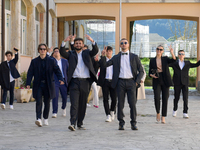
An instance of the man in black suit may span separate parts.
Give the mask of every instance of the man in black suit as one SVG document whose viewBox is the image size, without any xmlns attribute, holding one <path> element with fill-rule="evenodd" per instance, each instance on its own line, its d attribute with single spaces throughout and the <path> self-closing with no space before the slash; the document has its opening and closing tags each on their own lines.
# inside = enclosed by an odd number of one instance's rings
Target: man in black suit
<svg viewBox="0 0 200 150">
<path fill-rule="evenodd" d="M 13 59 L 12 60 L 13 54 L 11 51 L 7 51 L 5 54 L 7 60 L 1 63 L 0 68 L 0 84 L 3 90 L 3 100 L 1 104 L 1 108 L 3 109 L 7 108 L 6 107 L 5 103 L 6 105 L 7 94 L 7 90 L 9 90 L 10 96 L 10 100 L 9 105 L 10 103 L 10 109 L 13 109 L 14 91 L 15 83 L 15 79 L 19 78 L 20 76 L 20 75 L 17 69 L 16 70 L 16 65 L 18 61 L 18 49 L 14 48 L 15 54 L 15 58 Z"/>
<path fill-rule="evenodd" d="M 179 60 L 169 65 L 173 68 L 174 72 L 173 78 L 174 86 L 174 104 L 173 113 L 173 117 L 176 117 L 178 106 L 178 102 L 180 98 L 180 93 L 182 89 L 182 91 L 184 104 L 183 105 L 183 118 L 189 118 L 188 113 L 188 94 L 189 76 L 189 69 L 192 68 L 197 67 L 200 65 L 200 61 L 194 64 L 189 61 L 186 61 L 184 60 L 185 54 L 184 50 L 179 50 L 178 52 L 178 56 Z"/>
<path fill-rule="evenodd" d="M 111 84 L 113 76 L 113 66 L 110 66 L 106 68 L 102 66 L 100 68 L 100 74 L 98 80 L 98 86 L 99 84 L 102 88 L 103 98 L 103 102 L 105 111 L 107 118 L 106 117 L 106 122 L 111 122 L 115 117 L 115 112 L 117 99 L 116 88 L 112 88 Z M 112 57 L 113 52 L 113 48 L 110 46 L 108 46 L 104 48 L 106 51 L 106 61 L 109 61 Z M 110 94 L 111 100 L 111 105 L 109 108 L 109 101 L 108 103 L 109 98 L 109 94 Z"/>
<path fill-rule="evenodd" d="M 68 59 L 69 65 L 68 76 L 68 80 L 67 80 L 69 88 L 70 94 L 71 107 L 70 110 L 70 120 L 71 124 L 68 128 L 72 131 L 75 131 L 75 126 L 77 121 L 77 125 L 78 129 L 84 129 L 86 128 L 82 127 L 84 118 L 85 116 L 87 99 L 89 92 L 89 87 L 92 82 L 97 82 L 96 75 L 92 62 L 92 57 L 94 57 L 98 52 L 98 48 L 96 43 L 90 36 L 86 35 L 86 38 L 92 42 L 92 47 L 94 48 L 90 51 L 89 49 L 85 50 L 82 50 L 84 45 L 84 42 L 82 38 L 76 38 L 74 41 L 74 50 L 67 52 L 65 50 L 65 43 L 69 40 L 71 36 L 69 36 L 63 41 L 60 49 L 60 53 L 64 58 Z"/>
<path fill-rule="evenodd" d="M 26 84 L 28 89 L 30 89 L 31 82 L 33 77 L 34 77 L 33 86 L 33 96 L 36 100 L 36 119 L 35 124 L 41 127 L 42 125 L 41 117 L 42 113 L 42 95 L 44 98 L 44 107 L 43 116 L 44 120 L 43 121 L 43 125 L 48 125 L 48 120 L 50 105 L 50 99 L 53 99 L 55 96 L 55 91 L 54 72 L 57 77 L 61 85 L 63 85 L 64 84 L 62 74 L 55 60 L 55 59 L 50 58 L 47 54 L 47 49 L 48 49 L 46 44 L 40 44 L 38 47 L 38 51 L 40 54 L 38 57 L 32 60 L 28 70 Z"/>
<path fill-rule="evenodd" d="M 127 92 L 127 96 L 130 109 L 131 127 L 132 130 L 138 130 L 137 126 L 136 125 L 136 118 L 137 114 L 136 109 L 136 86 L 141 83 L 141 79 L 144 73 L 143 70 L 140 60 L 137 55 L 133 54 L 134 53 L 129 52 L 129 44 L 127 39 L 124 38 L 120 40 L 120 46 L 122 50 L 121 52 L 120 52 L 107 62 L 106 61 L 106 57 L 102 57 L 101 62 L 107 67 L 113 65 L 113 77 L 111 83 L 112 88 L 117 88 L 118 102 L 118 114 L 119 126 L 119 130 L 124 130 L 124 126 L 125 122 L 123 119 L 124 115 L 123 111 L 125 100 L 125 95 Z M 103 50 L 101 55 L 105 56 L 106 51 L 104 50 Z"/>
</svg>

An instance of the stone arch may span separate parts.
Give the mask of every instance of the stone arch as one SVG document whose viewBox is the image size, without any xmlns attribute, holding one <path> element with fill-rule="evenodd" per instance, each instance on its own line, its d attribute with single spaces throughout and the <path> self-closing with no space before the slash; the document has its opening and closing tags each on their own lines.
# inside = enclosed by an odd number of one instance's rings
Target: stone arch
<svg viewBox="0 0 200 150">
<path fill-rule="evenodd" d="M 52 9 L 50 9 L 49 12 L 52 18 L 56 18 L 56 14 L 54 10 Z"/>
<path fill-rule="evenodd" d="M 26 7 L 33 7 L 34 6 L 32 0 L 23 0 L 24 4 L 25 2 Z"/>
<path fill-rule="evenodd" d="M 38 3 L 36 6 L 36 7 L 40 13 L 45 13 L 45 8 L 43 4 L 42 3 Z"/>
</svg>

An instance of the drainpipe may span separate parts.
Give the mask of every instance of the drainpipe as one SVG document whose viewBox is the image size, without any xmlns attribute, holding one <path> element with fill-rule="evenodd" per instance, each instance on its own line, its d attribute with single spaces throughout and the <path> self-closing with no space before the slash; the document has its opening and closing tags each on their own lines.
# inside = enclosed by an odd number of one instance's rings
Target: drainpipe
<svg viewBox="0 0 200 150">
<path fill-rule="evenodd" d="M 75 33 L 75 21 L 73 19 L 73 34 L 72 35 L 76 34 Z"/>
<path fill-rule="evenodd" d="M 48 41 L 49 33 L 49 0 L 46 0 L 46 43 L 48 47 L 49 45 L 49 39 Z"/>
<path fill-rule="evenodd" d="M 2 31 L 1 42 L 2 46 L 1 44 L 2 48 L 1 62 L 3 62 L 5 57 L 4 58 L 5 50 L 5 0 L 2 0 L 2 13 L 1 11 L 2 18 L 2 22 L 1 20 L 2 25 L 0 26 L 2 26 L 2 30 L 0 31 Z M 1 103 L 3 99 L 3 91 L 1 87 Z"/>
</svg>

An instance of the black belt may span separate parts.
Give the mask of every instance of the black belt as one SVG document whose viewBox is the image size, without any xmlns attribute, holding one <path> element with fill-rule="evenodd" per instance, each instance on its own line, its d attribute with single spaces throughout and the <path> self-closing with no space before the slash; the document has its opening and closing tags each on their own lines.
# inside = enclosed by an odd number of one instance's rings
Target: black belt
<svg viewBox="0 0 200 150">
<path fill-rule="evenodd" d="M 74 79 L 81 81 L 85 81 L 89 79 L 87 78 L 71 78 Z"/>
<path fill-rule="evenodd" d="M 120 78 L 118 79 L 125 80 L 133 80 L 135 78 L 126 78 L 128 79 L 124 78 Z"/>
<path fill-rule="evenodd" d="M 106 79 L 106 81 L 111 82 L 112 82 L 112 79 Z"/>
</svg>

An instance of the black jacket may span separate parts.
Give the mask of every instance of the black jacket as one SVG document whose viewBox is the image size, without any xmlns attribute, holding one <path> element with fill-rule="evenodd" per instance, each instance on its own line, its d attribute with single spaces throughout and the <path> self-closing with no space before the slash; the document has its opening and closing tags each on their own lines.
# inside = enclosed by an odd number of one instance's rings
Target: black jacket
<svg viewBox="0 0 200 150">
<path fill-rule="evenodd" d="M 8 65 L 7 61 L 2 62 L 0 66 L 0 84 L 3 90 L 4 89 L 8 89 L 6 90 L 10 89 L 10 72 L 11 70 L 11 73 L 12 77 L 16 79 L 20 77 L 20 75 L 16 67 L 16 65 L 18 61 L 18 54 L 19 53 L 15 54 L 15 58 L 13 59 L 9 62 L 9 66 Z M 9 72 L 9 67 L 10 65 L 10 70 Z"/>
<path fill-rule="evenodd" d="M 104 56 L 101 58 L 100 63 L 103 67 L 107 67 L 113 65 L 113 76 L 111 84 L 112 88 L 115 88 L 117 84 L 119 78 L 120 70 L 121 53 L 120 51 L 117 55 L 113 56 L 110 60 L 106 62 L 106 57 Z M 144 73 L 140 60 L 137 55 L 133 54 L 134 53 L 129 52 L 130 59 L 131 71 L 133 76 L 136 83 L 140 84 L 141 80 L 142 77 Z"/>
<path fill-rule="evenodd" d="M 169 68 L 169 64 L 175 62 L 176 60 L 168 58 L 170 57 L 165 56 L 163 57 L 161 57 L 162 67 L 163 74 L 164 84 L 168 87 L 172 86 L 173 84 L 173 82 L 172 82 L 170 73 Z M 149 75 L 151 78 L 150 74 L 152 74 L 151 70 L 153 69 L 157 69 L 156 58 L 157 57 L 150 59 L 149 70 Z M 159 81 L 159 79 L 157 79 L 153 78 L 153 89 L 156 89 L 157 85 Z"/>
<path fill-rule="evenodd" d="M 170 67 L 172 67 L 174 71 L 173 78 L 174 85 L 189 85 L 189 69 L 191 68 L 198 67 L 200 65 L 200 61 L 198 61 L 198 62 L 194 64 L 189 61 L 185 61 L 184 60 L 185 64 L 182 70 L 180 69 L 179 65 L 179 61 L 177 61 L 175 62 L 171 64 L 170 63 Z"/>
<path fill-rule="evenodd" d="M 63 81 L 63 79 L 59 66 L 58 66 L 56 61 L 48 56 L 46 56 L 46 80 L 48 88 L 49 94 L 50 99 L 53 99 L 55 96 L 55 89 L 54 72 L 59 80 Z M 32 78 L 34 77 L 33 86 L 33 97 L 36 98 L 37 94 L 37 89 L 39 88 L 41 81 L 41 76 L 40 72 L 41 66 L 40 56 L 38 56 L 38 57 L 32 60 L 28 70 L 27 77 L 26 85 L 31 85 Z"/>
<path fill-rule="evenodd" d="M 96 74 L 93 66 L 92 59 L 98 52 L 98 48 L 96 42 L 95 45 L 92 45 L 93 49 L 90 51 L 89 49 L 82 51 L 82 54 L 83 60 L 85 64 L 88 68 L 90 73 L 90 84 L 95 81 L 96 83 L 97 81 Z M 76 51 L 74 50 L 67 52 L 66 52 L 64 47 L 61 46 L 60 48 L 60 52 L 61 56 L 62 56 L 67 59 L 68 59 L 69 64 L 68 77 L 68 81 L 67 79 L 68 85 L 69 85 L 72 78 L 74 72 L 76 68 L 78 59 Z"/>
</svg>

